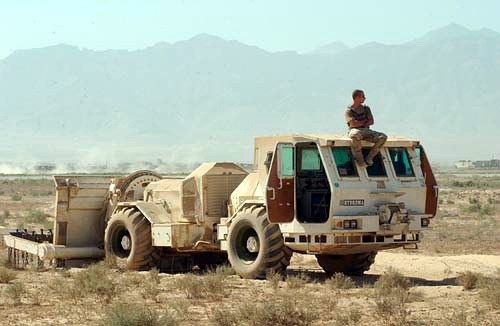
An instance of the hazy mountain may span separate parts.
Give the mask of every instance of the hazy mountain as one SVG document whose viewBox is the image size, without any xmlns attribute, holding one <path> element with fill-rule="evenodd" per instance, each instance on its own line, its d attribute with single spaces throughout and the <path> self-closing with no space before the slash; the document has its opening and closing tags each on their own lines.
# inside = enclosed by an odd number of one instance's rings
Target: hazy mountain
<svg viewBox="0 0 500 326">
<path fill-rule="evenodd" d="M 344 51 L 348 50 L 349 48 L 345 43 L 341 42 L 332 42 L 332 43 L 322 46 L 313 51 L 311 54 L 320 55 L 330 55 L 337 54 Z"/>
<path fill-rule="evenodd" d="M 95 51 L 62 44 L 43 48 L 17 51 L 0 62 L 0 112 L 3 122 L 0 134 L 5 143 L 0 148 L 0 158 L 12 160 L 85 160 L 94 161 L 162 158 L 167 161 L 189 161 L 220 160 L 251 161 L 253 136 L 284 133 L 319 132 L 344 133 L 343 109 L 349 104 L 352 88 L 364 88 L 375 117 L 375 128 L 387 133 L 416 137 L 422 140 L 435 160 L 489 158 L 493 152 L 500 157 L 499 132 L 500 111 L 496 104 L 500 102 L 500 34 L 487 29 L 471 31 L 454 23 L 405 44 L 393 45 L 370 43 L 350 49 L 329 45 L 312 53 L 280 52 L 272 53 L 259 48 L 205 34 L 177 43 L 161 43 L 139 51 L 114 50 Z"/>
</svg>

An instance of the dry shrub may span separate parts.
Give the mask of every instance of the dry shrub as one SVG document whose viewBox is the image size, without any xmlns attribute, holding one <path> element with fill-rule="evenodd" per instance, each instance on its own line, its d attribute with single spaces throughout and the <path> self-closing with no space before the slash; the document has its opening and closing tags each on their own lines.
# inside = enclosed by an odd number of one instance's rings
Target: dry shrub
<svg viewBox="0 0 500 326">
<path fill-rule="evenodd" d="M 203 292 L 204 286 L 202 278 L 190 273 L 183 275 L 178 278 L 174 280 L 173 285 L 179 290 L 184 293 L 187 299 L 201 298 L 205 296 Z"/>
<path fill-rule="evenodd" d="M 335 325 L 339 326 L 350 325 L 358 325 L 362 315 L 361 311 L 358 308 L 352 307 L 346 309 L 340 310 L 336 313 L 335 318 Z"/>
<path fill-rule="evenodd" d="M 299 274 L 297 275 L 293 275 L 287 276 L 286 281 L 288 288 L 293 289 L 299 289 L 304 287 L 310 280 L 308 276 L 304 274 Z"/>
<path fill-rule="evenodd" d="M 408 278 L 405 277 L 399 272 L 393 268 L 389 268 L 377 281 L 375 284 L 375 288 L 381 291 L 389 291 L 389 292 L 393 289 L 399 288 L 402 289 L 407 290 L 410 288 L 411 284 Z"/>
<path fill-rule="evenodd" d="M 218 266 L 214 269 L 212 269 L 209 271 L 213 274 L 215 274 L 225 278 L 236 274 L 235 273 L 234 269 L 229 265 L 227 264 L 223 264 Z"/>
<path fill-rule="evenodd" d="M 329 279 L 325 281 L 325 283 L 330 289 L 335 290 L 345 289 L 349 289 L 354 287 L 354 283 L 351 278 L 347 276 L 342 273 L 335 273 L 335 275 Z"/>
<path fill-rule="evenodd" d="M 91 294 L 94 294 L 103 299 L 105 303 L 110 303 L 116 292 L 116 285 L 112 279 L 110 274 L 111 272 L 108 267 L 103 261 L 99 263 L 90 266 L 86 269 L 78 273 L 74 277 L 74 281 L 73 286 L 68 289 L 69 294 L 74 298 L 80 295 L 83 296 Z"/>
<path fill-rule="evenodd" d="M 227 292 L 224 286 L 225 275 L 214 272 L 210 272 L 201 276 L 197 276 L 193 274 L 185 274 L 175 280 L 173 284 L 175 287 L 185 294 L 186 298 L 190 299 L 199 298 L 205 298 L 209 297 L 213 299 L 221 299 Z"/>
<path fill-rule="evenodd" d="M 496 309 L 500 309 L 500 277 L 496 277 L 488 278 L 485 277 L 480 279 L 479 285 L 480 289 L 480 297 L 486 302 Z"/>
<path fill-rule="evenodd" d="M 189 309 L 191 305 L 191 301 L 184 299 L 170 299 L 168 304 L 170 309 L 176 314 L 179 319 L 185 319 L 189 314 Z"/>
<path fill-rule="evenodd" d="M 455 307 L 452 311 L 451 315 L 446 319 L 445 318 L 444 325 L 447 326 L 471 326 L 474 324 L 470 322 L 469 322 L 467 318 L 468 314 L 465 312 L 463 308 L 459 309 Z"/>
<path fill-rule="evenodd" d="M 12 301 L 13 305 L 17 305 L 21 304 L 21 300 L 23 296 L 26 292 L 26 289 L 23 283 L 12 283 L 14 284 L 10 284 L 5 288 L 4 293 L 6 297 Z"/>
<path fill-rule="evenodd" d="M 158 297 L 160 293 L 160 289 L 158 284 L 154 282 L 149 281 L 145 283 L 143 288 L 141 292 L 143 298 L 146 299 L 150 299 L 158 303 L 160 302 L 159 297 Z"/>
<path fill-rule="evenodd" d="M 410 301 L 409 296 L 410 295 L 409 291 L 402 288 L 396 288 L 391 291 L 381 292 L 377 292 L 375 301 L 376 307 L 376 313 L 389 324 L 402 325 L 406 325 L 410 312 L 407 306 Z"/>
<path fill-rule="evenodd" d="M 13 280 L 16 279 L 17 275 L 16 272 L 5 267 L 0 267 L 0 283 L 8 283 Z"/>
<path fill-rule="evenodd" d="M 279 287 L 279 282 L 283 280 L 283 278 L 282 274 L 277 272 L 273 270 L 272 270 L 266 274 L 266 280 L 267 280 L 269 285 L 275 290 L 277 290 Z"/>
<path fill-rule="evenodd" d="M 471 290 L 476 288 L 478 280 L 480 276 L 479 274 L 469 271 L 464 272 L 466 273 L 462 273 L 458 276 L 457 280 L 457 284 L 463 286 L 464 290 Z"/>
<path fill-rule="evenodd" d="M 408 305 L 411 301 L 409 287 L 410 289 L 410 281 L 400 273 L 394 269 L 391 268 L 381 276 L 375 284 L 375 296 L 376 312 L 387 324 L 406 325 L 411 311 L 408 309 Z"/>
<path fill-rule="evenodd" d="M 34 290 L 34 291 L 30 293 L 30 297 L 32 305 L 34 305 L 39 306 L 45 298 L 44 293 L 44 291 L 40 290 Z"/>
<path fill-rule="evenodd" d="M 142 297 L 145 299 L 150 299 L 158 303 L 159 302 L 159 298 L 158 296 L 160 292 L 159 284 L 161 282 L 159 274 L 159 270 L 155 268 L 154 268 L 149 271 L 148 278 L 142 289 Z"/>
<path fill-rule="evenodd" d="M 178 325 L 178 320 L 168 311 L 164 312 L 163 316 L 159 317 L 155 311 L 142 306 L 126 304 L 121 303 L 111 307 L 106 313 L 100 324 L 107 326 L 171 326 Z"/>
<path fill-rule="evenodd" d="M 215 308 L 212 313 L 210 320 L 219 326 L 234 326 L 239 325 L 243 322 L 242 321 L 240 317 L 237 313 L 231 311 L 225 310 L 219 308 Z"/>
<path fill-rule="evenodd" d="M 250 301 L 242 304 L 235 310 L 227 310 L 215 309 L 212 314 L 211 319 L 216 325 L 226 326 L 235 325 L 283 326 L 294 326 L 311 325 L 319 316 L 317 309 L 311 304 L 314 300 L 308 300 L 306 296 L 298 296 L 295 294 L 283 293 L 263 302 L 254 302 Z"/>
</svg>

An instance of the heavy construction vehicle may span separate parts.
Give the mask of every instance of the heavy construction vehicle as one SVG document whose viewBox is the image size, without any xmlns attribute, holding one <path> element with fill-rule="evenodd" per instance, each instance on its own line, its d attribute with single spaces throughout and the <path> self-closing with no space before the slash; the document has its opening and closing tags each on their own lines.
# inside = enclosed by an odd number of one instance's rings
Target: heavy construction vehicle
<svg viewBox="0 0 500 326">
<path fill-rule="evenodd" d="M 391 136 L 374 160 L 374 164 L 366 168 L 355 163 L 352 157 L 351 140 L 343 135 L 286 135 L 255 138 L 253 172 L 248 172 L 236 163 L 204 163 L 185 178 L 165 178 L 153 171 L 139 171 L 125 177 L 107 176 L 55 176 L 56 202 L 54 233 L 36 234 L 18 231 L 4 237 L 12 262 L 24 264 L 34 257 L 37 262 L 48 260 L 54 263 L 70 265 L 104 257 L 112 258 L 120 268 L 138 270 L 155 266 L 168 271 L 188 270 L 195 265 L 202 267 L 228 261 L 238 275 L 247 278 L 264 278 L 268 272 L 283 272 L 289 264 L 293 252 L 316 255 L 319 265 L 329 274 L 340 272 L 351 275 L 360 275 L 369 268 L 379 250 L 398 247 L 416 247 L 437 211 L 438 187 L 426 155 L 418 140 Z M 363 143 L 364 151 L 368 151 L 371 144 Z"/>
</svg>

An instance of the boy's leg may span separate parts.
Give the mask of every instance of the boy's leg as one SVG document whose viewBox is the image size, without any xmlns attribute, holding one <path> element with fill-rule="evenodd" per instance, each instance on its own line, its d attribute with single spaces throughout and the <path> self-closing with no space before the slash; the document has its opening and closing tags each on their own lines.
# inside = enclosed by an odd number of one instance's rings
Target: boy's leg
<svg viewBox="0 0 500 326">
<path fill-rule="evenodd" d="M 352 147 L 353 155 L 357 163 L 361 165 L 366 165 L 366 164 L 363 157 L 362 150 L 362 146 L 361 142 L 363 139 L 363 135 L 361 131 L 358 129 L 354 128 L 349 131 L 349 136 L 352 140 Z"/>
<path fill-rule="evenodd" d="M 378 132 L 373 130 L 369 130 L 366 134 L 365 136 L 365 140 L 374 143 L 374 145 L 371 149 L 366 158 L 366 164 L 370 166 L 373 164 L 373 158 L 379 153 L 380 149 L 385 143 L 387 139 L 387 136 L 383 133 Z"/>
</svg>

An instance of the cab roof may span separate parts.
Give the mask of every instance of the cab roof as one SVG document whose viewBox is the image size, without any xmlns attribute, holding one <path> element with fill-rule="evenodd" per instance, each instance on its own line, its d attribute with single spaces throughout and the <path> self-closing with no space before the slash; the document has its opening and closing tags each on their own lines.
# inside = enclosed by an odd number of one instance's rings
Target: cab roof
<svg viewBox="0 0 500 326">
<path fill-rule="evenodd" d="M 255 137 L 255 145 L 270 145 L 279 142 L 288 142 L 292 143 L 303 142 L 316 142 L 320 144 L 320 146 L 351 146 L 352 142 L 350 138 L 346 135 L 334 134 L 290 134 L 288 135 L 262 136 Z M 389 136 L 384 146 L 387 147 L 410 147 L 419 145 L 419 140 L 398 136 Z"/>
</svg>

